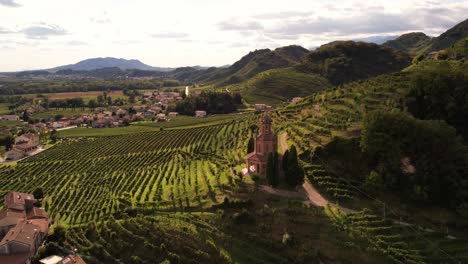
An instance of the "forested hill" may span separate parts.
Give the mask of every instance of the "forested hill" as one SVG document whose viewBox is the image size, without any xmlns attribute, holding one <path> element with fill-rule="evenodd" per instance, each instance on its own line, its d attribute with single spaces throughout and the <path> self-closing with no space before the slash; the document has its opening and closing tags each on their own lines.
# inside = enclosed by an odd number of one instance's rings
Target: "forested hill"
<svg viewBox="0 0 468 264">
<path fill-rule="evenodd" d="M 274 49 L 276 50 L 265 49 L 257 50 L 250 52 L 229 67 L 225 68 L 211 68 L 204 70 L 199 70 L 192 68 L 180 68 L 169 74 L 179 80 L 183 79 L 195 82 L 200 82 L 214 84 L 220 86 L 238 83 L 248 79 L 259 73 L 272 69 L 289 67 L 295 65 L 300 62 L 309 51 L 302 47 L 293 45 Z"/>
<path fill-rule="evenodd" d="M 388 41 L 381 45 L 388 47 L 398 50 L 410 53 L 412 55 L 416 55 L 422 53 L 426 54 L 435 51 L 443 50 L 449 48 L 462 39 L 468 37 L 468 19 L 461 22 L 440 35 L 440 36 L 432 38 L 420 32 L 407 33 L 394 40 Z"/>
<path fill-rule="evenodd" d="M 433 51 L 437 51 L 451 47 L 453 45 L 460 40 L 466 37 L 468 37 L 468 19 L 456 25 L 439 36 L 431 40 L 431 42 L 429 46 L 425 51 L 427 53 Z"/>
<path fill-rule="evenodd" d="M 393 72 L 397 72 L 410 65 L 411 61 L 410 57 L 405 53 L 371 43 L 347 41 L 336 41 L 322 46 L 316 50 L 309 53 L 303 62 L 295 68 L 303 72 L 318 74 L 326 78 L 333 84 L 337 85 L 356 80 L 370 78 L 370 77 Z"/>
<path fill-rule="evenodd" d="M 402 35 L 396 39 L 387 41 L 381 45 L 387 47 L 406 52 L 412 55 L 416 55 L 420 51 L 426 48 L 430 43 L 431 39 L 432 38 L 421 32 L 413 32 L 409 33 Z"/>
</svg>

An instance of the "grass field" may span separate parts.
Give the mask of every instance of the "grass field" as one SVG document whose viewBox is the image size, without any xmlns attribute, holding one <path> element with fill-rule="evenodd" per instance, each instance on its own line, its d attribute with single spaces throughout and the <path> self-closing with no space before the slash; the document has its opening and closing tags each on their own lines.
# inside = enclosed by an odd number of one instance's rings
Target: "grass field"
<svg viewBox="0 0 468 264">
<path fill-rule="evenodd" d="M 0 103 L 0 115 L 2 115 L 10 113 L 10 110 L 8 108 L 8 104 L 4 103 Z"/>
<path fill-rule="evenodd" d="M 65 108 L 67 109 L 50 109 L 47 111 L 39 113 L 31 114 L 31 118 L 37 119 L 46 118 L 51 118 L 57 115 L 61 115 L 65 117 L 69 117 L 78 116 L 82 114 L 88 114 L 93 113 L 93 109 L 87 108 L 78 108 L 74 109 L 70 108 Z"/>
<path fill-rule="evenodd" d="M 65 99 L 80 98 L 82 98 L 86 103 L 90 100 L 92 99 L 96 100 L 98 96 L 103 94 L 103 91 L 90 91 L 86 92 L 71 92 L 57 93 L 53 93 L 41 94 L 41 95 L 48 97 L 49 101 Z M 122 91 L 110 91 L 108 94 L 112 99 L 125 98 Z M 22 96 L 29 98 L 33 98 L 37 97 L 37 94 L 27 94 Z"/>
</svg>

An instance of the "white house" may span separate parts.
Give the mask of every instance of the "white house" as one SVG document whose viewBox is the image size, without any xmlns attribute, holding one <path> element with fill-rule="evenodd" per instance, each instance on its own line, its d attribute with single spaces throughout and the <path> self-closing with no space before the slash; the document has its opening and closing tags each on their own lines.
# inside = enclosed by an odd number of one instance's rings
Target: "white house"
<svg viewBox="0 0 468 264">
<path fill-rule="evenodd" d="M 206 117 L 207 113 L 206 111 L 202 110 L 199 110 L 195 111 L 195 116 L 198 117 Z"/>
</svg>

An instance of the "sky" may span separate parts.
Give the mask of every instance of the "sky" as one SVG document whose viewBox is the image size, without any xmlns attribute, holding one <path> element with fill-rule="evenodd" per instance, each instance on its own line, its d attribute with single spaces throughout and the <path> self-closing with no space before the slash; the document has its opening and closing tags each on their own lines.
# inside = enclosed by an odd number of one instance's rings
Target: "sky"
<svg viewBox="0 0 468 264">
<path fill-rule="evenodd" d="M 468 0 L 416 0 L 412 1 L 392 0 L 355 1 L 333 0 L 184 0 L 172 0 L 168 1 L 150 0 L 0 0 L 0 71 L 13 71 L 50 68 L 96 57 L 111 57 L 140 60 L 152 66 L 175 67 L 199 65 L 206 66 L 219 66 L 233 63 L 254 49 L 273 48 L 295 44 L 310 49 L 335 40 L 361 39 L 379 36 L 396 36 L 407 32 L 420 31 L 432 36 L 437 36 L 449 28 L 468 18 Z"/>
</svg>

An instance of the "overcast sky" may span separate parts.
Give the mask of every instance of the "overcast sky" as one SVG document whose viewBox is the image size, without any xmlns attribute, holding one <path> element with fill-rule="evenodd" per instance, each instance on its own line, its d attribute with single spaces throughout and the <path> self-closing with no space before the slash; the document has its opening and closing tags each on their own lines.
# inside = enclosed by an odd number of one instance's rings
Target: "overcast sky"
<svg viewBox="0 0 468 264">
<path fill-rule="evenodd" d="M 231 64 L 250 51 L 262 48 L 274 48 L 286 45 L 297 44 L 309 48 L 340 39 L 354 39 L 386 35 L 399 35 L 406 32 L 419 31 L 435 36 L 456 24 L 468 18 L 468 1 L 446 0 L 384 1 L 302 0 L 180 0 L 161 1 L 148 0 L 0 0 L 0 71 L 10 71 L 47 68 L 65 64 L 75 63 L 81 60 L 94 57 L 113 57 L 140 60 L 148 65 L 172 67 L 192 65 L 215 66 Z"/>
</svg>

